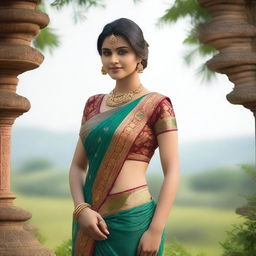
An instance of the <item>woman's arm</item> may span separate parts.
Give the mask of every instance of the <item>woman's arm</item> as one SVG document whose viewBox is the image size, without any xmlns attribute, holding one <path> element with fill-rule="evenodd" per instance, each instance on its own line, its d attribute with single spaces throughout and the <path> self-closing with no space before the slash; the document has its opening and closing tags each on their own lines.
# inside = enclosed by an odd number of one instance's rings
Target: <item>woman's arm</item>
<svg viewBox="0 0 256 256">
<path fill-rule="evenodd" d="M 87 159 L 86 154 L 84 150 L 82 142 L 80 137 L 79 137 L 75 151 L 72 162 L 70 167 L 69 176 L 69 181 L 71 194 L 73 199 L 74 207 L 76 207 L 79 203 L 84 202 L 83 190 L 84 182 L 87 170 Z"/>
<path fill-rule="evenodd" d="M 179 163 L 178 140 L 178 131 L 172 131 L 170 132 L 165 132 L 158 135 L 157 138 L 159 147 L 159 151 L 161 160 L 161 163 L 164 175 L 164 180 L 160 192 L 155 212 L 149 228 L 150 230 L 161 234 L 164 228 L 166 223 L 172 206 L 174 202 L 179 182 Z"/>
<path fill-rule="evenodd" d="M 88 161 L 86 155 L 80 136 L 76 148 L 71 165 L 69 174 L 69 178 L 70 188 L 73 199 L 74 205 L 74 209 L 80 203 L 84 202 L 83 188 L 86 174 L 87 172 L 87 163 Z M 102 216 L 97 212 L 88 207 L 83 209 L 79 215 L 78 220 L 81 226 L 89 236 L 96 240 L 103 240 L 107 239 L 107 235 L 109 234 L 105 221 L 101 221 L 99 225 L 99 220 L 103 220 Z"/>
<path fill-rule="evenodd" d="M 178 133 L 179 132 L 175 131 L 161 133 L 157 137 L 162 167 L 164 174 L 164 181 L 161 188 L 155 212 L 149 227 L 147 231 L 143 235 L 140 240 L 137 250 L 137 255 L 147 255 L 148 251 L 152 255 L 156 255 L 160 244 L 163 231 L 169 215 L 169 213 L 174 202 L 179 181 L 179 167 L 178 144 Z"/>
</svg>

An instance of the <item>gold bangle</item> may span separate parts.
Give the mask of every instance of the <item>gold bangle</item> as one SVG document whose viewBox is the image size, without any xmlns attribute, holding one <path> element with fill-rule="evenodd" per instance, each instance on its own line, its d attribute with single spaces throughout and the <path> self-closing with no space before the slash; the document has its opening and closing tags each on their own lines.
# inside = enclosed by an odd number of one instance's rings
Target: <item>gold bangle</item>
<svg viewBox="0 0 256 256">
<path fill-rule="evenodd" d="M 90 206 L 85 206 L 82 208 L 77 212 L 76 213 L 74 216 L 74 217 L 78 222 L 78 218 L 80 214 L 80 213 L 83 209 L 87 208 Z"/>
<path fill-rule="evenodd" d="M 83 205 L 90 206 L 88 203 L 81 203 L 75 208 L 74 212 L 80 211 L 78 210 L 81 209 L 83 207 L 85 206 Z"/>
<path fill-rule="evenodd" d="M 89 207 L 91 207 L 91 205 L 87 203 L 83 202 L 83 203 L 78 204 L 73 213 L 73 215 L 74 219 L 78 220 L 78 217 L 81 211 L 86 208 Z"/>
<path fill-rule="evenodd" d="M 86 208 L 90 206 L 85 206 L 85 205 L 79 209 L 75 214 L 76 217 L 78 217 L 81 211 Z"/>
<path fill-rule="evenodd" d="M 80 209 L 84 208 L 84 206 L 89 207 L 91 207 L 91 205 L 87 203 L 83 202 L 84 203 L 80 203 L 79 206 L 78 204 L 74 211 L 74 215 L 75 214 L 80 211 Z"/>
<path fill-rule="evenodd" d="M 84 205 L 86 205 L 91 206 L 91 205 L 85 202 L 81 202 L 83 203 L 79 203 L 76 207 L 74 211 L 75 212 L 81 207 Z"/>
</svg>

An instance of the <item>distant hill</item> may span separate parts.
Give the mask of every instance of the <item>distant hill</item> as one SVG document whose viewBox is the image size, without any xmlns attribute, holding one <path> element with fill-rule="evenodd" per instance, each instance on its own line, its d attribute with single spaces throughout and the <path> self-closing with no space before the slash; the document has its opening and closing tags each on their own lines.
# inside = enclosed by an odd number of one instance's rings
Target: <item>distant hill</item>
<svg viewBox="0 0 256 256">
<path fill-rule="evenodd" d="M 56 169 L 61 169 L 65 171 L 69 169 L 74 152 L 78 137 L 78 134 L 71 132 L 57 132 L 34 128 L 27 127 L 27 128 L 14 126 L 12 130 L 11 167 L 17 169 L 25 161 L 34 158 L 45 158 L 51 161 Z M 234 137 L 215 140 L 206 140 L 190 143 L 180 143 L 179 147 L 180 157 L 180 162 L 182 175 L 185 175 L 213 168 L 233 166 L 242 163 L 253 163 L 254 159 L 254 136 L 247 135 L 249 136 Z M 157 172 L 161 168 L 158 149 L 157 148 L 148 168 L 150 172 Z"/>
<path fill-rule="evenodd" d="M 220 169 L 206 170 L 202 172 L 184 176 L 180 181 L 178 192 L 175 201 L 176 205 L 199 207 L 209 207 L 218 208 L 233 209 L 240 205 L 244 205 L 245 199 L 239 195 L 242 194 L 255 194 L 255 182 L 248 174 L 241 170 L 241 168 L 234 167 L 229 169 L 221 168 Z M 12 177 L 11 182 L 11 191 L 16 194 L 30 196 L 36 196 L 52 198 L 72 198 L 70 191 L 69 180 L 69 173 L 66 171 L 61 171 L 49 168 L 33 171 L 16 172 Z M 147 176 L 147 183 L 150 189 L 150 192 L 154 199 L 158 199 L 162 182 L 162 176 L 155 174 Z"/>
</svg>

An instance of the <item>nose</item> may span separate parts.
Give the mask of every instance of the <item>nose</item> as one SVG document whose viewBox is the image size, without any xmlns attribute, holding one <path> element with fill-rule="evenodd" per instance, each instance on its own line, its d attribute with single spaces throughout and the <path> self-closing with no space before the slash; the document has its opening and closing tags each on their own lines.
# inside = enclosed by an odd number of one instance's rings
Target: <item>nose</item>
<svg viewBox="0 0 256 256">
<path fill-rule="evenodd" d="M 119 62 L 118 57 L 116 54 L 112 54 L 111 59 L 111 63 L 118 63 Z"/>
</svg>

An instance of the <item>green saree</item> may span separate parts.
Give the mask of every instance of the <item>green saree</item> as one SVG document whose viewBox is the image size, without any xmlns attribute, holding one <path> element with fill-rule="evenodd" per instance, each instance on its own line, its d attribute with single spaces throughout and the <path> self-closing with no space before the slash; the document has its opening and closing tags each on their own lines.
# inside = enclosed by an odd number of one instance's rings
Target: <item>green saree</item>
<svg viewBox="0 0 256 256">
<path fill-rule="evenodd" d="M 126 104 L 93 116 L 81 125 L 80 134 L 84 147 L 88 161 L 89 167 L 87 173 L 83 190 L 85 202 L 91 204 L 91 208 L 101 214 L 101 208 L 109 194 L 120 171 L 121 170 L 127 155 L 135 139 L 151 115 L 155 107 L 165 96 L 159 93 L 151 92 L 140 97 Z M 95 240 L 88 236 L 75 219 L 72 222 L 72 256 L 135 256 L 137 248 L 140 238 L 148 228 L 153 217 L 156 207 L 156 203 L 153 199 L 149 201 L 138 205 L 112 214 L 102 215 L 108 227 L 109 233 L 107 240 Z M 165 237 L 165 228 L 162 237 L 157 256 L 162 256 Z"/>
</svg>

